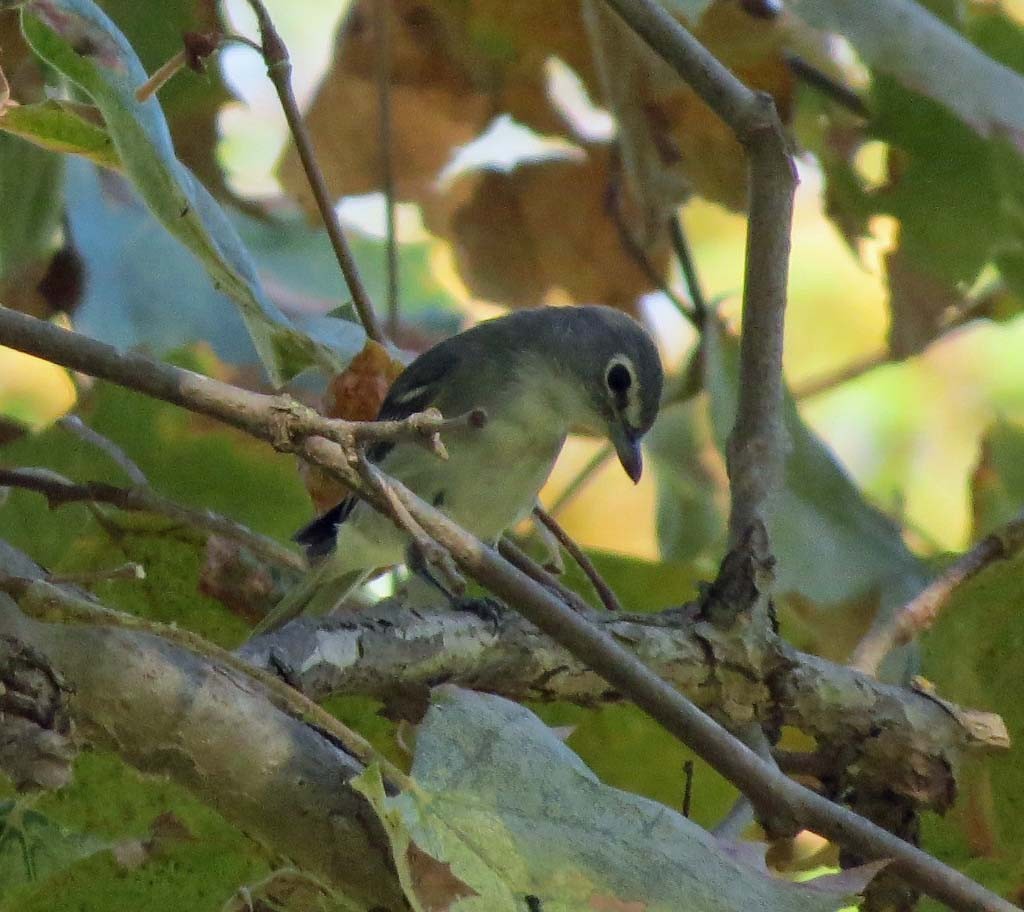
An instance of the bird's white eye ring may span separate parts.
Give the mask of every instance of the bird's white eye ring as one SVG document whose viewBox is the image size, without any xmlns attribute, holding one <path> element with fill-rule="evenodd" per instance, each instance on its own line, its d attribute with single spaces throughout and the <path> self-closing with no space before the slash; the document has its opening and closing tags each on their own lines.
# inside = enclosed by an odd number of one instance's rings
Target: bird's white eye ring
<svg viewBox="0 0 1024 912">
<path fill-rule="evenodd" d="M 607 369 L 606 378 L 606 383 L 609 389 L 614 393 L 622 395 L 628 392 L 633 383 L 633 373 L 630 369 L 624 362 L 614 359 Z"/>
</svg>

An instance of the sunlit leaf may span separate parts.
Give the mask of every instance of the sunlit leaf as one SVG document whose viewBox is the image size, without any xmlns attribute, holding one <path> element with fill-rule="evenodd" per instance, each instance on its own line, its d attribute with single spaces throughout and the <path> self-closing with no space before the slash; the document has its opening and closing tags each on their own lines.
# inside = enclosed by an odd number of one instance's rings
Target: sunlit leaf
<svg viewBox="0 0 1024 912">
<path fill-rule="evenodd" d="M 911 0 L 879 0 L 869 9 L 840 0 L 793 0 L 788 5 L 795 13 L 817 28 L 841 34 L 852 44 L 869 65 L 881 72 L 889 74 L 904 87 L 921 93 L 941 103 L 983 137 L 1006 136 L 1019 148 L 1024 148 L 1024 80 L 1011 70 L 993 60 L 926 9 Z"/>
<path fill-rule="evenodd" d="M 106 130 L 99 124 L 84 117 L 75 106 L 58 100 L 51 99 L 41 103 L 12 106 L 0 114 L 0 130 L 22 138 L 51 151 L 80 155 L 103 167 L 118 170 L 121 166 L 120 159 Z"/>
<path fill-rule="evenodd" d="M 435 692 L 435 701 L 419 731 L 412 773 L 417 787 L 389 798 L 374 767 L 353 782 L 371 802 L 388 834 L 400 880 L 414 910 L 450 908 L 455 912 L 520 910 L 531 900 L 542 908 L 649 910 L 744 910 L 757 907 L 779 910 L 834 910 L 842 906 L 845 889 L 829 894 L 774 878 L 726 853 L 711 835 L 663 805 L 604 786 L 547 726 L 522 707 L 500 698 L 444 687 Z"/>
<path fill-rule="evenodd" d="M 202 261 L 216 286 L 230 296 L 242 314 L 261 359 L 273 381 L 278 384 L 311 365 L 339 368 L 343 360 L 290 326 L 283 314 L 265 297 L 252 261 L 233 227 L 213 197 L 176 158 L 166 122 L 156 98 L 139 103 L 133 92 L 147 77 L 128 41 L 90 0 L 35 0 L 24 5 L 23 28 L 33 50 L 82 88 L 99 108 L 125 170 L 160 222 Z"/>
</svg>

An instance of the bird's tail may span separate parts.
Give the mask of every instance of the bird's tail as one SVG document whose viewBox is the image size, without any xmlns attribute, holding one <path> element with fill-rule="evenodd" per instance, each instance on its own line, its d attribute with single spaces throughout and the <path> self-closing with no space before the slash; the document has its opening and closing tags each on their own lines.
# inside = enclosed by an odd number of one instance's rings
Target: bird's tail
<svg viewBox="0 0 1024 912">
<path fill-rule="evenodd" d="M 370 576 L 371 571 L 357 569 L 335 575 L 336 570 L 330 561 L 326 561 L 307 573 L 267 614 L 254 628 L 249 637 L 254 637 L 274 631 L 301 614 L 323 615 L 329 613 Z"/>
</svg>

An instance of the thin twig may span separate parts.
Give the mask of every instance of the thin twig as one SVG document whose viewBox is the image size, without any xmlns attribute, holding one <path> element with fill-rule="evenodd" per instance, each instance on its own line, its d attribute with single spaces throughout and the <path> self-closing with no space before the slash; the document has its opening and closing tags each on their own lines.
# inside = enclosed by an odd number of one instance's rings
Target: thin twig
<svg viewBox="0 0 1024 912">
<path fill-rule="evenodd" d="M 99 449 L 114 461 L 135 485 L 148 486 L 149 482 L 142 470 L 127 454 L 119 445 L 87 425 L 76 415 L 68 414 L 57 421 L 58 425 L 86 442 Z"/>
<path fill-rule="evenodd" d="M 608 189 L 606 207 L 616 228 L 622 248 L 641 270 L 649 282 L 666 296 L 681 314 L 699 331 L 699 326 L 694 307 L 688 306 L 673 290 L 666 277 L 659 272 L 650 259 L 642 245 L 635 239 L 625 220 L 620 203 L 621 191 L 617 177 L 613 177 Z"/>
<path fill-rule="evenodd" d="M 749 528 L 762 521 L 764 503 L 780 482 L 783 461 L 782 356 L 793 200 L 797 178 L 785 135 L 770 95 L 750 91 L 655 0 L 605 0 L 630 27 L 670 64 L 706 103 L 728 125 L 746 149 L 749 166 L 749 208 L 737 411 L 727 450 L 731 495 L 729 526 L 731 543 L 739 543 Z"/>
<path fill-rule="evenodd" d="M 888 349 L 879 349 L 862 356 L 835 370 L 807 380 L 795 387 L 792 392 L 793 397 L 798 400 L 814 397 L 860 377 L 878 367 L 893 361 L 893 356 Z"/>
<path fill-rule="evenodd" d="M 51 575 L 48 580 L 56 585 L 63 585 L 67 584 L 88 586 L 113 580 L 123 580 L 140 581 L 146 578 L 145 568 L 141 564 L 134 562 L 129 562 L 119 566 L 91 571 L 71 572 Z"/>
<path fill-rule="evenodd" d="M 542 567 L 506 536 L 502 536 L 498 544 L 499 554 L 515 567 L 553 592 L 575 611 L 585 615 L 593 614 L 593 609 L 579 594 L 565 586 L 559 579 Z"/>
<path fill-rule="evenodd" d="M 669 219 L 669 233 L 671 243 L 682 272 L 693 308 L 693 322 L 699 331 L 704 325 L 708 311 L 708 305 L 696 269 L 696 265 L 686 235 L 681 217 L 678 211 Z"/>
<path fill-rule="evenodd" d="M 392 4 L 387 0 L 376 0 L 374 7 L 374 18 L 377 90 L 378 94 L 378 153 L 381 164 L 381 177 L 385 206 L 386 228 L 386 258 L 388 334 L 395 339 L 399 328 L 400 303 L 399 296 L 399 265 L 395 217 L 395 190 L 392 151 L 391 72 L 391 35 L 390 18 Z"/>
<path fill-rule="evenodd" d="M 931 628 L 940 612 L 957 590 L 995 562 L 1013 557 L 1024 548 L 1024 514 L 984 538 L 973 548 L 957 560 L 919 594 L 899 610 L 887 621 L 871 629 L 857 646 L 849 665 L 865 674 L 876 674 L 882 662 L 892 649 L 907 644 L 921 633 Z"/>
<path fill-rule="evenodd" d="M 385 337 L 343 231 L 321 169 L 316 161 L 310 138 L 291 87 L 291 62 L 286 47 L 261 0 L 247 0 L 256 15 L 260 30 L 263 56 L 269 77 L 275 87 L 305 172 L 337 259 L 361 322 L 369 338 L 384 343 Z"/>
<path fill-rule="evenodd" d="M 798 78 L 830 99 L 860 117 L 867 118 L 871 112 L 862 98 L 850 87 L 839 82 L 798 55 L 789 52 L 784 58 L 787 66 Z"/>
<path fill-rule="evenodd" d="M 182 48 L 161 66 L 143 83 L 135 91 L 135 100 L 141 103 L 146 101 L 153 96 L 176 74 L 187 65 L 188 57 L 186 49 Z"/>
<path fill-rule="evenodd" d="M 590 582 L 607 611 L 623 611 L 622 606 L 614 592 L 602 577 L 592 562 L 582 549 L 572 538 L 553 516 L 539 506 L 535 506 L 533 513 L 544 526 L 550 531 L 577 563 Z"/>
<path fill-rule="evenodd" d="M 233 520 L 208 510 L 192 509 L 161 496 L 148 486 L 120 487 L 98 482 L 77 484 L 50 471 L 27 468 L 8 469 L 0 468 L 0 486 L 15 487 L 36 492 L 45 496 L 51 508 L 75 502 L 106 503 L 127 511 L 151 513 L 166 517 L 177 523 L 218 535 L 243 544 L 252 553 L 273 564 L 299 571 L 308 570 L 308 564 L 302 556 L 269 537 L 256 532 Z"/>
<path fill-rule="evenodd" d="M 532 528 L 544 549 L 547 560 L 543 564 L 544 568 L 556 576 L 560 576 L 565 573 L 565 564 L 562 547 L 559 541 L 549 529 L 535 517 Z M 535 506 L 540 506 L 539 499 L 535 502 Z"/>
<path fill-rule="evenodd" d="M 862 817 L 793 782 L 754 753 L 641 662 L 635 654 L 567 606 L 563 602 L 395 480 L 388 479 L 394 491 L 421 527 L 450 554 L 465 572 L 515 608 L 534 625 L 580 659 L 714 767 L 774 819 L 789 816 L 794 827 L 805 826 L 867 858 L 893 858 L 893 868 L 912 885 L 958 909 L 1009 912 L 1015 907 L 955 870 Z M 283 407 L 281 398 L 253 393 L 100 343 L 20 313 L 0 308 L 0 343 L 217 418 L 322 467 L 380 508 L 379 497 L 368 490 L 352 463 L 353 451 L 321 436 L 290 437 L 292 409 Z"/>
<path fill-rule="evenodd" d="M 386 780 L 395 788 L 408 789 L 412 784 L 408 777 L 378 752 L 361 736 L 318 705 L 271 673 L 255 667 L 233 653 L 206 640 L 194 632 L 116 611 L 102 604 L 74 594 L 67 589 L 47 581 L 0 574 L 0 590 L 11 596 L 26 615 L 45 622 L 76 623 L 117 628 L 153 634 L 262 684 L 275 704 L 294 718 L 310 723 L 321 729 L 363 764 L 378 763 Z"/>
<path fill-rule="evenodd" d="M 900 360 L 890 349 L 879 349 L 856 359 L 850 363 L 817 378 L 813 377 L 795 387 L 791 393 L 798 400 L 816 396 L 861 376 L 877 367 Z M 951 333 L 974 320 L 999 309 L 1002 298 L 1009 293 L 1002 282 L 995 282 L 978 294 L 965 301 L 962 306 L 952 311 L 941 324 L 938 331 L 928 343 L 930 347 Z"/>
<path fill-rule="evenodd" d="M 594 455 L 582 468 L 555 500 L 549 511 L 550 514 L 557 517 L 591 480 L 596 473 L 612 456 L 614 452 L 612 447 L 604 445 Z"/>
</svg>

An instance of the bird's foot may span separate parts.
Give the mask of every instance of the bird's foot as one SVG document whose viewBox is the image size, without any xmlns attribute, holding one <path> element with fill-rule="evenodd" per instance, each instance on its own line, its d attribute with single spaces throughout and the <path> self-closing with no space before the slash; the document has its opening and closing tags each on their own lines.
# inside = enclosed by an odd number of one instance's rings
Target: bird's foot
<svg viewBox="0 0 1024 912">
<path fill-rule="evenodd" d="M 496 598 L 488 597 L 461 596 L 451 599 L 451 605 L 454 611 L 465 611 L 473 614 L 485 622 L 490 624 L 497 630 L 507 610 L 507 606 Z"/>
<path fill-rule="evenodd" d="M 301 682 L 296 669 L 284 656 L 278 648 L 272 647 L 268 655 L 267 662 L 269 669 L 292 688 L 301 692 Z"/>
</svg>

